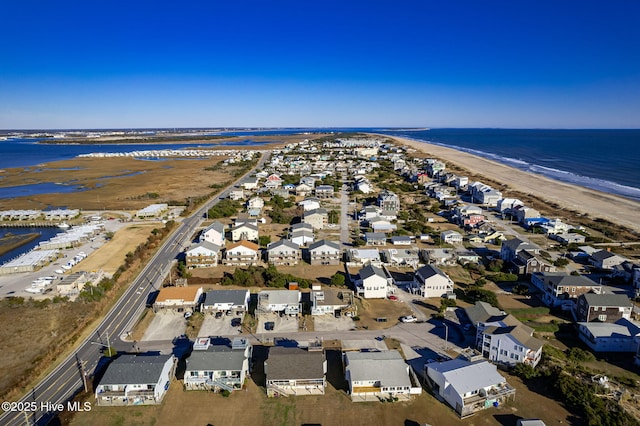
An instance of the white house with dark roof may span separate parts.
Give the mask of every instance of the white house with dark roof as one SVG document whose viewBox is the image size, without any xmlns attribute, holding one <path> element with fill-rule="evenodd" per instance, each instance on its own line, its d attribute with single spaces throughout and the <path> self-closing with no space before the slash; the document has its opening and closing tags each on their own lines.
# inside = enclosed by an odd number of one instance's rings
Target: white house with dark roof
<svg viewBox="0 0 640 426">
<path fill-rule="evenodd" d="M 201 305 L 201 313 L 211 313 L 231 311 L 242 312 L 248 312 L 248 304 L 250 295 L 249 290 L 210 290 L 205 293 L 203 302 Z"/>
<path fill-rule="evenodd" d="M 412 383 L 411 376 L 412 372 L 400 353 L 395 350 L 373 351 L 362 352 L 352 351 L 344 353 L 345 378 L 349 386 L 349 393 L 353 402 L 378 401 L 382 398 L 396 397 L 403 400 L 408 400 L 411 394 L 420 394 L 422 389 L 416 378 Z"/>
<path fill-rule="evenodd" d="M 258 226 L 251 223 L 240 223 L 231 229 L 231 238 L 234 243 L 241 240 L 257 241 L 259 236 Z"/>
<path fill-rule="evenodd" d="M 434 362 L 426 365 L 426 373 L 428 381 L 434 392 L 456 411 L 461 418 L 465 418 L 477 412 L 493 406 L 501 405 L 508 400 L 515 397 L 515 388 L 508 384 L 503 376 L 498 373 L 496 366 L 484 360 L 471 361 L 463 358 L 459 358 L 442 362 Z"/>
<path fill-rule="evenodd" d="M 308 260 L 311 265 L 338 265 L 342 258 L 342 251 L 339 243 L 327 240 L 321 240 L 311 244 L 307 250 L 308 256 Z"/>
<path fill-rule="evenodd" d="M 160 404 L 174 376 L 177 359 L 172 355 L 133 355 L 123 354 L 110 363 L 96 388 L 95 395 L 97 405 L 145 405 Z"/>
<path fill-rule="evenodd" d="M 268 359 L 263 363 L 266 379 L 266 391 L 268 397 L 290 396 L 325 395 L 327 364 L 324 352 L 320 350 L 315 351 L 297 347 L 274 346 L 269 349 Z"/>
<path fill-rule="evenodd" d="M 290 231 L 289 237 L 290 241 L 291 241 L 299 246 L 306 246 L 314 241 L 315 235 L 312 230 L 302 229 L 299 229 Z"/>
<path fill-rule="evenodd" d="M 451 244 L 458 244 L 463 242 L 463 236 L 459 232 L 452 230 L 446 230 L 442 232 L 441 233 L 440 238 L 442 243 Z"/>
<path fill-rule="evenodd" d="M 200 234 L 199 242 L 207 241 L 220 247 L 225 245 L 225 225 L 220 222 L 215 221 L 202 231 L 201 236 Z"/>
<path fill-rule="evenodd" d="M 441 270 L 436 265 L 425 265 L 417 270 L 414 275 L 414 287 L 418 289 L 423 297 L 445 297 L 448 295 L 453 294 L 454 284 L 452 280 Z"/>
<path fill-rule="evenodd" d="M 505 313 L 485 302 L 476 302 L 474 306 L 465 308 L 465 313 L 476 329 L 476 347 L 486 358 L 495 363 L 511 366 L 521 363 L 536 367 L 541 358 L 543 342 L 533 336 L 533 329 L 523 324 L 513 316 Z"/>
<path fill-rule="evenodd" d="M 220 256 L 220 246 L 205 240 L 201 242 L 192 244 L 185 252 L 185 261 L 187 268 L 191 269 L 196 268 L 201 268 L 214 267 L 218 265 Z"/>
<path fill-rule="evenodd" d="M 592 254 L 589 259 L 590 264 L 597 268 L 605 270 L 611 270 L 615 266 L 623 263 L 628 260 L 623 257 L 611 252 L 607 250 L 601 250 Z"/>
<path fill-rule="evenodd" d="M 297 265 L 301 260 L 301 251 L 298 245 L 289 240 L 283 239 L 269 244 L 266 249 L 268 262 L 274 265 Z"/>
<path fill-rule="evenodd" d="M 359 278 L 356 282 L 356 288 L 358 295 L 366 299 L 377 298 L 386 298 L 389 290 L 389 280 L 384 272 L 381 268 L 368 264 L 359 271 Z"/>
<path fill-rule="evenodd" d="M 386 245 L 387 241 L 387 237 L 385 233 L 379 232 L 366 232 L 364 237 L 366 245 L 371 246 L 382 246 Z"/>
<path fill-rule="evenodd" d="M 535 254 L 540 254 L 540 248 L 536 245 L 520 239 L 518 237 L 513 239 L 503 241 L 501 247 L 500 252 L 500 256 L 503 261 L 507 262 L 511 262 L 515 260 L 519 252 L 525 250 Z"/>
<path fill-rule="evenodd" d="M 214 340 L 208 337 L 196 338 L 193 346 L 193 350 L 185 362 L 184 385 L 186 390 L 208 390 L 216 392 L 225 390 L 231 392 L 240 390 L 249 374 L 249 366 L 253 348 L 246 338 L 235 338 L 231 341 L 219 338 Z"/>
</svg>

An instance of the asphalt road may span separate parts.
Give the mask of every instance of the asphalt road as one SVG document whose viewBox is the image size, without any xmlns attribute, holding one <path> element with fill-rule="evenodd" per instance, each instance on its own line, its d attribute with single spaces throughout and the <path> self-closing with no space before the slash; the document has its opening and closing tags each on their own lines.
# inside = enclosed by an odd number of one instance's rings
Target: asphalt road
<svg viewBox="0 0 640 426">
<path fill-rule="evenodd" d="M 190 216 L 184 219 L 175 232 L 173 232 L 92 333 L 89 337 L 80 343 L 75 351 L 61 362 L 54 370 L 28 393 L 0 416 L 0 425 L 47 424 L 73 397 L 77 393 L 83 389 L 83 374 L 91 375 L 96 370 L 101 359 L 103 348 L 111 346 L 130 330 L 144 309 L 151 294 L 160 288 L 164 279 L 168 274 L 176 257 L 183 248 L 190 243 L 192 237 L 204 219 L 206 211 L 228 195 L 232 187 L 253 171 L 263 166 L 271 155 L 266 151 L 256 166 L 219 194 L 215 199 L 208 202 Z"/>
</svg>

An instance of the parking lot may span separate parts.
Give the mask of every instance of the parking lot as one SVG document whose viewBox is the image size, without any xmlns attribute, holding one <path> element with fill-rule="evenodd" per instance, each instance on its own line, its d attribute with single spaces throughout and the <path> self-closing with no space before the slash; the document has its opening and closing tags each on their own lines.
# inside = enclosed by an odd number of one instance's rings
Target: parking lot
<svg viewBox="0 0 640 426">
<path fill-rule="evenodd" d="M 217 318 L 212 314 L 206 314 L 203 322 L 199 331 L 198 336 L 204 337 L 211 336 L 224 336 L 240 334 L 241 329 L 242 317 L 237 315 L 223 315 L 219 318 Z"/>
<path fill-rule="evenodd" d="M 284 315 L 281 318 L 277 313 L 261 314 L 257 327 L 257 333 L 278 333 L 298 332 L 298 321 L 297 317 Z M 265 324 L 271 324 L 265 328 Z"/>
<path fill-rule="evenodd" d="M 314 324 L 314 330 L 319 331 L 346 331 L 350 330 L 355 329 L 355 325 L 353 320 L 351 318 L 343 316 L 337 318 L 333 315 L 329 314 L 319 315 L 313 316 Z"/>
<path fill-rule="evenodd" d="M 170 310 L 158 312 L 149 326 L 141 340 L 143 341 L 166 340 L 171 340 L 185 333 L 186 327 L 186 321 L 183 313 L 179 313 Z"/>
</svg>

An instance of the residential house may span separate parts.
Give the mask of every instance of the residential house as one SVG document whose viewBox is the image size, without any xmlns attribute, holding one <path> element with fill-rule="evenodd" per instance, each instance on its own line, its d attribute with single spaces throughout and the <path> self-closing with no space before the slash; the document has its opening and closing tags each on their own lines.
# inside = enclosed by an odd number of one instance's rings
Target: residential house
<svg viewBox="0 0 640 426">
<path fill-rule="evenodd" d="M 371 184 L 368 180 L 364 179 L 356 181 L 355 186 L 355 190 L 362 192 L 364 194 L 369 194 L 373 192 L 373 188 Z"/>
<path fill-rule="evenodd" d="M 442 243 L 449 244 L 459 244 L 463 242 L 463 236 L 459 232 L 452 230 L 448 230 L 441 232 L 440 238 Z"/>
<path fill-rule="evenodd" d="M 441 270 L 436 265 L 425 265 L 417 270 L 414 275 L 414 282 L 413 287 L 418 289 L 422 296 L 427 298 L 436 297 L 448 297 L 453 294 L 454 284 L 452 280 Z"/>
<path fill-rule="evenodd" d="M 511 270 L 515 273 L 525 275 L 529 275 L 538 272 L 556 272 L 556 267 L 544 259 L 539 255 L 528 250 L 520 250 L 517 254 L 515 259 L 511 263 Z"/>
<path fill-rule="evenodd" d="M 381 268 L 368 264 L 359 271 L 359 280 L 356 281 L 356 288 L 358 295 L 366 299 L 377 298 L 386 298 L 388 294 L 388 279 L 385 273 Z"/>
<path fill-rule="evenodd" d="M 246 207 L 249 209 L 258 209 L 262 210 L 263 209 L 265 204 L 264 200 L 260 197 L 256 196 L 251 198 L 247 201 Z"/>
<path fill-rule="evenodd" d="M 354 296 L 353 291 L 333 288 L 322 288 L 319 286 L 314 286 L 312 290 L 309 294 L 311 307 L 311 315 L 323 315 L 327 314 L 334 315 L 342 315 L 355 316 L 357 312 L 357 308 L 354 302 Z"/>
<path fill-rule="evenodd" d="M 144 354 L 136 355 L 123 354 L 116 358 L 108 365 L 104 374 L 95 389 L 96 405 L 141 405 L 160 404 L 174 376 L 177 360 L 173 355 L 148 355 Z"/>
<path fill-rule="evenodd" d="M 379 216 L 373 218 L 368 220 L 368 226 L 372 228 L 374 232 L 378 232 L 389 233 L 397 230 L 397 226 L 386 219 Z"/>
<path fill-rule="evenodd" d="M 320 240 L 310 245 L 308 251 L 308 262 L 312 265 L 338 265 L 342 258 L 342 251 L 338 242 L 329 241 L 327 240 Z"/>
<path fill-rule="evenodd" d="M 366 245 L 371 246 L 381 246 L 386 245 L 386 243 L 387 237 L 385 233 L 379 232 L 366 232 L 365 235 L 365 241 Z"/>
<path fill-rule="evenodd" d="M 304 183 L 301 183 L 295 187 L 295 192 L 297 196 L 303 196 L 303 197 L 308 195 L 311 194 L 314 189 L 313 185 L 309 185 Z"/>
<path fill-rule="evenodd" d="M 524 206 L 524 204 L 521 200 L 512 198 L 503 198 L 497 201 L 496 210 L 502 214 L 511 209 L 513 209 L 518 206 Z"/>
<path fill-rule="evenodd" d="M 299 290 L 263 290 L 258 293 L 258 301 L 256 309 L 256 313 L 281 313 L 288 315 L 296 315 L 302 312 L 301 301 L 301 294 Z"/>
<path fill-rule="evenodd" d="M 521 224 L 525 224 L 527 220 L 535 218 L 540 218 L 540 212 L 532 207 L 528 207 L 523 205 L 519 205 L 511 209 L 506 210 L 502 215 L 508 215 L 516 218 L 517 222 Z"/>
<path fill-rule="evenodd" d="M 412 394 L 420 394 L 422 389 L 412 371 L 399 352 L 395 350 L 387 350 L 378 352 L 370 351 L 363 352 L 353 351 L 344 353 L 345 378 L 349 386 L 349 393 L 353 402 L 377 401 L 393 397 L 405 400 Z"/>
<path fill-rule="evenodd" d="M 518 238 L 514 238 L 509 240 L 503 241 L 500 251 L 500 255 L 501 259 L 505 262 L 511 262 L 515 260 L 519 251 L 526 250 L 534 254 L 540 254 L 540 249 L 538 246 Z"/>
<path fill-rule="evenodd" d="M 258 244 L 245 240 L 241 240 L 231 244 L 225 249 L 225 257 L 224 264 L 231 266 L 247 266 L 256 264 L 259 260 L 259 248 Z"/>
<path fill-rule="evenodd" d="M 237 242 L 242 240 L 253 241 L 258 241 L 259 233 L 258 226 L 251 223 L 244 223 L 237 224 L 237 221 L 236 224 L 231 230 L 231 238 L 233 242 Z"/>
<path fill-rule="evenodd" d="M 298 245 L 289 240 L 283 239 L 269 244 L 266 249 L 268 262 L 274 265 L 295 265 L 299 263 L 301 259 L 301 251 Z"/>
<path fill-rule="evenodd" d="M 318 199 L 314 198 L 307 198 L 297 204 L 300 206 L 302 206 L 304 211 L 310 211 L 315 210 L 320 208 L 320 202 Z"/>
<path fill-rule="evenodd" d="M 248 177 L 245 179 L 243 181 L 240 185 L 246 190 L 253 190 L 258 188 L 259 180 L 259 178 L 254 176 L 255 177 Z"/>
<path fill-rule="evenodd" d="M 185 261 L 187 268 L 191 269 L 196 268 L 205 268 L 218 266 L 220 252 L 220 246 L 205 240 L 199 243 L 192 244 L 185 252 Z"/>
<path fill-rule="evenodd" d="M 473 202 L 491 207 L 497 206 L 498 201 L 503 198 L 500 191 L 496 190 L 489 186 L 480 182 L 475 182 L 468 187 L 471 191 L 471 195 Z"/>
<path fill-rule="evenodd" d="M 474 263 L 476 264 L 480 262 L 481 256 L 471 250 L 461 249 L 455 251 L 455 255 L 457 262 L 463 265 L 470 263 Z"/>
<path fill-rule="evenodd" d="M 392 235 L 391 240 L 392 245 L 396 245 L 396 246 L 400 245 L 404 245 L 404 246 L 412 244 L 412 240 L 410 236 L 393 236 Z"/>
<path fill-rule="evenodd" d="M 241 313 L 248 312 L 248 304 L 250 296 L 249 290 L 210 290 L 205 293 L 203 302 L 201 305 L 201 313 L 212 313 L 232 311 L 232 312 Z"/>
<path fill-rule="evenodd" d="M 236 201 L 243 200 L 245 197 L 244 190 L 242 189 L 239 189 L 235 190 L 231 190 L 229 193 L 229 198 L 232 200 Z"/>
<path fill-rule="evenodd" d="M 504 365 L 512 366 L 522 362 L 535 368 L 541 359 L 543 342 L 533 336 L 533 329 L 523 324 L 513 316 L 505 313 L 485 302 L 476 301 L 475 305 L 465 308 L 465 313 L 476 330 L 476 348 L 490 361 Z"/>
<path fill-rule="evenodd" d="M 437 248 L 435 249 L 426 249 L 421 251 L 422 257 L 426 263 L 437 265 L 455 265 L 457 262 L 455 251 L 448 249 Z"/>
<path fill-rule="evenodd" d="M 495 365 L 481 359 L 473 358 L 469 359 L 457 358 L 449 361 L 430 363 L 426 365 L 426 374 L 428 381 L 435 393 L 452 407 L 461 418 L 467 417 L 477 412 L 493 406 L 498 406 L 515 397 L 515 388 L 508 384 L 503 376 L 499 374 Z"/>
<path fill-rule="evenodd" d="M 586 236 L 578 233 L 572 233 L 565 232 L 561 233 L 557 233 L 549 236 L 553 239 L 564 245 L 573 244 L 583 244 L 586 240 Z"/>
<path fill-rule="evenodd" d="M 312 228 L 311 230 L 300 228 L 290 231 L 289 238 L 291 241 L 299 246 L 305 246 L 310 243 L 314 242 L 315 236 L 313 230 L 312 226 L 309 226 Z M 309 225 L 308 223 L 304 225 Z"/>
<path fill-rule="evenodd" d="M 287 396 L 324 395 L 326 386 L 327 362 L 323 350 L 314 350 L 295 347 L 274 346 L 270 348 L 268 358 L 264 363 L 264 369 L 266 377 L 266 391 L 268 397 Z"/>
<path fill-rule="evenodd" d="M 416 268 L 419 263 L 419 253 L 418 248 L 412 247 L 410 248 L 394 248 L 390 249 L 382 250 L 382 256 L 385 262 L 393 266 L 400 267 L 409 267 Z"/>
<path fill-rule="evenodd" d="M 381 261 L 379 249 L 375 248 L 373 249 L 349 249 L 347 253 L 347 259 L 349 263 L 357 265 L 363 265 L 370 264 L 379 265 Z"/>
<path fill-rule="evenodd" d="M 225 236 L 225 225 L 220 222 L 215 221 L 202 231 L 199 238 L 199 242 L 207 241 L 220 247 L 224 246 L 226 241 Z"/>
<path fill-rule="evenodd" d="M 578 322 L 578 336 L 589 348 L 595 352 L 631 352 L 636 353 L 640 340 L 640 328 L 634 323 L 629 320 L 623 318 L 613 323 L 603 322 Z"/>
<path fill-rule="evenodd" d="M 213 340 L 207 336 L 195 339 L 193 350 L 187 359 L 184 375 L 184 386 L 186 390 L 208 390 L 216 392 L 225 390 L 231 392 L 242 389 L 245 381 L 249 376 L 249 369 L 252 352 L 252 347 L 247 338 L 235 338 L 231 341 L 220 338 Z"/>
<path fill-rule="evenodd" d="M 328 215 L 327 210 L 323 208 L 313 210 L 309 211 L 305 211 L 303 217 L 303 222 L 309 224 L 313 226 L 314 230 L 323 229 L 328 222 Z"/>
<path fill-rule="evenodd" d="M 619 265 L 628 260 L 625 258 L 609 251 L 610 250 L 601 250 L 592 254 L 589 260 L 590 264 L 597 268 L 604 270 L 609 270 L 613 269 L 617 265 Z"/>
<path fill-rule="evenodd" d="M 316 187 L 315 188 L 315 196 L 320 199 L 333 198 L 334 194 L 334 187 L 331 185 L 320 185 Z"/>
<path fill-rule="evenodd" d="M 309 186 L 314 189 L 316 180 L 319 180 L 315 177 L 311 176 L 305 176 L 300 179 L 300 184 L 304 184 Z"/>
<path fill-rule="evenodd" d="M 539 272 L 531 274 L 531 282 L 542 294 L 542 302 L 551 307 L 563 306 L 566 308 L 573 308 L 575 300 L 582 294 L 593 292 L 598 294 L 602 292 L 602 286 L 598 284 L 586 277 L 580 275 L 576 276 L 558 272 Z"/>
<path fill-rule="evenodd" d="M 153 306 L 155 312 L 165 309 L 172 309 L 178 312 L 192 312 L 197 310 L 203 291 L 202 287 L 190 286 L 176 286 L 174 287 L 164 287 L 160 289 Z"/>
<path fill-rule="evenodd" d="M 56 291 L 59 296 L 63 296 L 72 297 L 77 296 L 82 290 L 89 280 L 87 273 L 82 271 L 79 271 L 63 276 L 61 280 L 56 283 Z"/>
<path fill-rule="evenodd" d="M 580 295 L 577 299 L 575 314 L 576 322 L 591 322 L 596 321 L 601 322 L 614 323 L 620 319 L 626 319 L 630 321 L 633 305 L 627 296 L 623 294 L 604 294 L 586 293 Z"/>
<path fill-rule="evenodd" d="M 279 188 L 282 185 L 283 181 L 277 174 L 270 174 L 266 179 L 264 184 L 266 188 L 271 189 Z"/>
<path fill-rule="evenodd" d="M 377 204 L 381 210 L 389 210 L 397 212 L 400 208 L 400 203 L 398 195 L 392 192 L 387 190 L 382 190 L 378 196 L 377 200 Z"/>
</svg>

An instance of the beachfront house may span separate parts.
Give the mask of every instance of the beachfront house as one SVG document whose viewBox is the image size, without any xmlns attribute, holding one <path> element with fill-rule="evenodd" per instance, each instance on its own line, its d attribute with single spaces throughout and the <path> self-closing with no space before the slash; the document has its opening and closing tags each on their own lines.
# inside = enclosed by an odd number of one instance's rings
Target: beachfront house
<svg viewBox="0 0 640 426">
<path fill-rule="evenodd" d="M 461 418 L 465 418 L 479 411 L 492 407 L 496 407 L 515 397 L 515 388 L 508 384 L 503 376 L 498 373 L 496 366 L 480 358 L 472 357 L 468 359 L 462 357 L 442 362 L 433 362 L 426 365 L 426 374 L 428 383 L 435 393 L 454 409 Z"/>
<path fill-rule="evenodd" d="M 577 299 L 575 310 L 575 316 L 576 322 L 593 322 L 591 321 L 614 323 L 620 319 L 631 319 L 633 305 L 627 296 L 623 294 L 603 294 L 588 293 L 580 295 Z"/>
<path fill-rule="evenodd" d="M 613 323 L 601 322 L 578 322 L 578 336 L 589 348 L 595 352 L 636 352 L 640 341 L 640 328 L 634 323 L 629 320 L 623 318 Z"/>
<path fill-rule="evenodd" d="M 394 350 L 374 351 L 349 351 L 344 354 L 345 378 L 349 386 L 349 393 L 353 402 L 377 402 L 384 399 L 393 398 L 404 401 L 408 400 L 411 394 L 420 394 L 422 389 L 410 368 L 398 351 Z"/>
<path fill-rule="evenodd" d="M 540 272 L 531 274 L 531 284 L 535 286 L 541 293 L 542 302 L 546 305 L 552 307 L 563 307 L 566 309 L 573 309 L 575 302 L 580 295 L 592 292 L 598 294 L 602 293 L 602 286 L 588 278 L 581 275 L 576 276 L 560 272 Z"/>
<path fill-rule="evenodd" d="M 107 367 L 95 390 L 96 405 L 109 406 L 144 405 L 160 404 L 165 395 L 174 376 L 177 360 L 173 355 L 157 355 L 145 354 L 133 355 L 123 354 L 111 362 Z"/>
<path fill-rule="evenodd" d="M 589 259 L 589 263 L 595 267 L 602 270 L 610 270 L 628 260 L 623 257 L 618 255 L 608 250 L 600 250 L 595 252 L 591 255 Z"/>
</svg>

